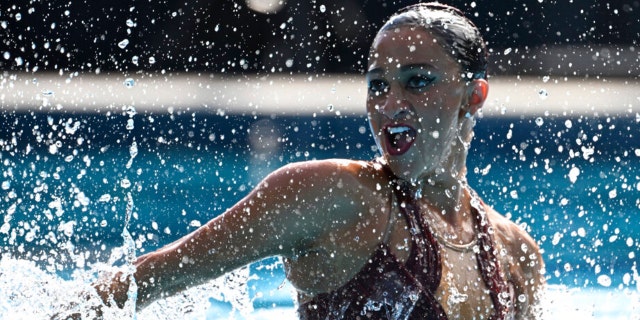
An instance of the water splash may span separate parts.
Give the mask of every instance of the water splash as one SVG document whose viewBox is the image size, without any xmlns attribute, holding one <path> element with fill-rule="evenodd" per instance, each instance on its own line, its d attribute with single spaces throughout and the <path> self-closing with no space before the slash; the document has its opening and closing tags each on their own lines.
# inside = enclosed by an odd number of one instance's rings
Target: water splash
<svg viewBox="0 0 640 320">
<path fill-rule="evenodd" d="M 134 159 L 138 154 L 138 147 L 136 141 L 133 141 L 129 149 L 130 157 L 130 158 L 125 166 L 128 169 L 130 169 L 132 165 Z"/>
<path fill-rule="evenodd" d="M 125 309 L 130 309 L 131 314 L 135 314 L 137 297 L 137 285 L 135 281 L 134 274 L 136 270 L 134 263 L 136 259 L 135 247 L 135 243 L 128 229 L 133 212 L 134 205 L 132 196 L 129 191 L 127 194 L 127 203 L 126 208 L 125 221 L 122 233 L 123 243 L 123 249 L 125 257 L 125 265 L 123 269 L 123 277 L 131 279 L 127 295 L 127 304 L 125 305 Z"/>
</svg>

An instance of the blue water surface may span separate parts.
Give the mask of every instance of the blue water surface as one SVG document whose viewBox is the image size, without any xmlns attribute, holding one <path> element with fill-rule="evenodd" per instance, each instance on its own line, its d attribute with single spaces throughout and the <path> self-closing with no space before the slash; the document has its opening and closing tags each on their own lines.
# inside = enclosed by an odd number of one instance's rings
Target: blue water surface
<svg viewBox="0 0 640 320">
<path fill-rule="evenodd" d="M 1 211 L 4 218 L 0 233 L 1 250 L 17 258 L 34 260 L 44 269 L 68 277 L 74 269 L 109 259 L 110 249 L 121 245 L 127 194 L 132 194 L 134 213 L 129 229 L 137 245 L 137 254 L 153 250 L 186 234 L 224 211 L 245 195 L 270 171 L 287 163 L 312 159 L 338 158 L 374 159 L 376 150 L 364 116 L 266 116 L 225 114 L 205 111 L 137 112 L 130 110 L 103 113 L 2 111 L 0 115 Z M 526 229 L 540 243 L 547 266 L 547 277 L 550 284 L 593 290 L 624 290 L 638 286 L 633 276 L 640 244 L 640 128 L 637 117 L 621 116 L 573 117 L 569 116 L 529 117 L 480 118 L 468 158 L 469 184 L 492 206 Z M 272 291 L 283 284 L 283 272 L 277 259 L 271 258 L 252 265 L 252 273 L 261 280 L 251 280 L 249 286 L 256 307 L 292 306 L 291 294 Z M 84 252 L 85 264 L 80 266 L 70 255 Z"/>
</svg>

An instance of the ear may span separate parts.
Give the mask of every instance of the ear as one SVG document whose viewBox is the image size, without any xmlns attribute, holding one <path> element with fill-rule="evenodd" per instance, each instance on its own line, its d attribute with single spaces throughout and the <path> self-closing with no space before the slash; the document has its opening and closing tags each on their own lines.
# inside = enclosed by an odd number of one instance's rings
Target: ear
<svg viewBox="0 0 640 320">
<path fill-rule="evenodd" d="M 468 113 L 474 116 L 478 110 L 482 107 L 488 95 L 489 85 L 486 79 L 475 79 L 469 83 L 467 90 L 467 100 L 466 104 L 464 108 L 465 113 Z"/>
</svg>

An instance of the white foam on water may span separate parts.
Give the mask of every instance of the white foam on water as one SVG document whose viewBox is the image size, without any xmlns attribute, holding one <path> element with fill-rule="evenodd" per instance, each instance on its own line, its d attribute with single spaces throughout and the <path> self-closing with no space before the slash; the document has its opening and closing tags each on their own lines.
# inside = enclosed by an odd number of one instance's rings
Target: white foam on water
<svg viewBox="0 0 640 320">
<path fill-rule="evenodd" d="M 106 319 L 133 319 L 132 307 L 136 305 L 128 302 L 124 309 L 106 307 L 91 285 L 96 279 L 95 275 L 99 273 L 112 274 L 122 269 L 103 265 L 95 266 L 93 271 L 78 271 L 73 274 L 71 280 L 67 280 L 38 268 L 34 262 L 3 256 L 0 261 L 0 320 L 66 319 L 70 315 L 81 315 L 83 319 L 93 319 L 98 306 Z M 254 312 L 252 303 L 248 293 L 247 283 L 250 279 L 248 267 L 237 270 L 206 284 L 192 288 L 174 296 L 157 301 L 138 313 L 135 318 L 140 320 L 153 319 L 223 319 L 251 319 Z"/>
<path fill-rule="evenodd" d="M 78 313 L 91 318 L 96 306 L 101 306 L 106 319 L 132 319 L 133 315 L 127 309 L 109 308 L 105 307 L 91 286 L 97 271 L 73 273 L 72 280 L 66 280 L 38 268 L 34 262 L 3 256 L 0 262 L 0 319 L 63 319 L 65 315 Z M 275 304 L 271 307 L 254 309 L 247 285 L 248 281 L 257 279 L 250 274 L 250 268 L 244 268 L 201 286 L 192 288 L 174 296 L 157 301 L 138 313 L 134 318 L 142 320 L 163 319 L 265 319 L 290 320 L 297 319 L 295 308 L 279 306 Z M 622 290 L 608 289 L 585 289 L 554 285 L 549 285 L 544 309 L 547 319 L 575 319 L 640 320 L 640 292 L 631 287 Z M 291 290 L 288 285 L 278 290 Z"/>
</svg>

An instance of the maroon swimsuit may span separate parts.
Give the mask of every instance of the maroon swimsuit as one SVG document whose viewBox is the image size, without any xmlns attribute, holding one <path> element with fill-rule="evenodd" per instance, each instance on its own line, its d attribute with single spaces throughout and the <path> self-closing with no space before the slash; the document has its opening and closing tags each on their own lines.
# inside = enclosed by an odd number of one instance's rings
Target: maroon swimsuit
<svg viewBox="0 0 640 320">
<path fill-rule="evenodd" d="M 412 235 L 410 257 L 404 264 L 398 261 L 385 243 L 381 243 L 367 263 L 354 278 L 341 287 L 331 292 L 316 295 L 313 299 L 300 305 L 298 309 L 299 318 L 304 320 L 363 319 L 429 319 L 443 320 L 447 318 L 444 310 L 433 294 L 439 286 L 442 272 L 440 246 L 424 220 L 408 187 L 399 179 L 393 177 L 392 181 L 399 207 L 408 223 Z M 477 261 L 484 281 L 490 292 L 495 311 L 490 320 L 508 319 L 513 310 L 509 286 L 502 276 L 493 238 L 489 231 L 490 223 L 472 204 L 472 209 L 478 232 L 478 245 L 481 249 L 477 256 Z"/>
</svg>

